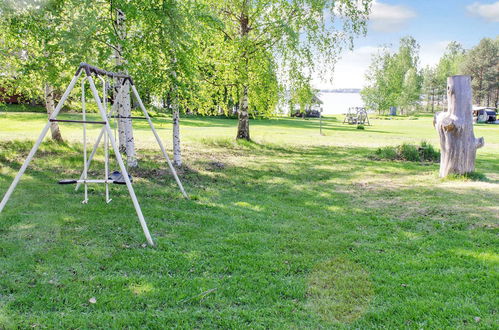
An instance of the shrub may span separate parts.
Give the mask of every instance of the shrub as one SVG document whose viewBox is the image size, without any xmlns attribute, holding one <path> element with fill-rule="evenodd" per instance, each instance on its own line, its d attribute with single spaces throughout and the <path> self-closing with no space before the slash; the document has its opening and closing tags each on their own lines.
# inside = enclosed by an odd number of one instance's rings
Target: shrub
<svg viewBox="0 0 499 330">
<path fill-rule="evenodd" d="M 360 130 L 364 130 L 365 129 L 364 125 L 357 125 L 357 127 L 356 128 Z"/>
<path fill-rule="evenodd" d="M 398 159 L 398 156 L 397 151 L 395 147 L 387 146 L 386 147 L 382 147 L 377 149 L 374 154 L 375 156 L 370 158 L 379 159 L 394 160 Z"/>
<path fill-rule="evenodd" d="M 421 159 L 417 146 L 411 144 L 403 143 L 403 144 L 397 147 L 399 156 L 400 156 L 402 160 L 413 161 L 420 161 Z"/>
<path fill-rule="evenodd" d="M 381 147 L 376 150 L 373 154 L 369 156 L 370 159 L 381 160 L 398 160 L 418 162 L 419 161 L 438 162 L 440 158 L 440 152 L 438 151 L 430 144 L 428 142 L 422 141 L 419 146 L 411 144 L 405 143 L 401 145 L 395 147 L 391 146 Z"/>
<path fill-rule="evenodd" d="M 419 152 L 422 160 L 427 161 L 434 162 L 438 162 L 440 159 L 440 152 L 436 150 L 435 149 L 431 144 L 425 141 L 420 142 Z"/>
</svg>

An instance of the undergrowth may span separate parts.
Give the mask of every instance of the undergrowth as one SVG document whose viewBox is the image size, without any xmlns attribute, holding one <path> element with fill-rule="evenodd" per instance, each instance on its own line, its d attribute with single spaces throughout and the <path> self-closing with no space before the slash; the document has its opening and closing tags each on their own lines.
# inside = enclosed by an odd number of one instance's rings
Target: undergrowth
<svg viewBox="0 0 499 330">
<path fill-rule="evenodd" d="M 400 145 L 396 146 L 387 146 L 378 148 L 373 154 L 369 155 L 369 158 L 376 160 L 396 160 L 418 162 L 424 161 L 429 162 L 438 162 L 440 159 L 440 152 L 434 148 L 431 144 L 423 140 L 419 145 L 404 143 Z"/>
</svg>

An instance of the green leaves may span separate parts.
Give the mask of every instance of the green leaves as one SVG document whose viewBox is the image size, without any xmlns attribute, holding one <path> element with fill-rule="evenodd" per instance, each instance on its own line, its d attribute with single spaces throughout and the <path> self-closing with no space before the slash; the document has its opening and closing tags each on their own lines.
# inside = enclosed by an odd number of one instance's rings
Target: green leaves
<svg viewBox="0 0 499 330">
<path fill-rule="evenodd" d="M 363 100 L 368 107 L 375 110 L 382 111 L 386 110 L 391 106 L 398 106 L 404 109 L 413 107 L 418 103 L 421 87 L 421 79 L 418 68 L 419 46 L 413 37 L 406 37 L 401 39 L 399 49 L 397 53 L 391 54 L 388 49 L 385 49 L 374 57 L 369 70 L 366 75 L 366 79 L 369 85 L 361 91 Z"/>
</svg>

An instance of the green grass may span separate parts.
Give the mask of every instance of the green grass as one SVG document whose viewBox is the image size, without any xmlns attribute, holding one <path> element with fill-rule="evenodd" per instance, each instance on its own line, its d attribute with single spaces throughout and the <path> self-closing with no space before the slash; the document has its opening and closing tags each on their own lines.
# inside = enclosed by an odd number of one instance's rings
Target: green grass
<svg viewBox="0 0 499 330">
<path fill-rule="evenodd" d="M 82 164 L 81 127 L 76 124 L 63 125 L 62 133 L 69 143 L 59 145 L 46 141 L 0 217 L 0 328 L 92 328 L 178 327 L 183 328 L 430 328 L 493 328 L 498 325 L 499 207 L 499 126 L 476 126 L 476 136 L 485 136 L 486 146 L 479 150 L 476 169 L 481 177 L 439 179 L 437 163 L 372 160 L 368 158 L 378 147 L 420 143 L 423 139 L 438 147 L 438 141 L 429 116 L 422 116 L 415 120 L 375 120 L 363 130 L 341 124 L 342 118 L 324 120 L 323 137 L 319 133 L 318 120 L 294 119 L 256 120 L 251 122 L 252 143 L 234 141 L 236 120 L 194 117 L 182 118 L 183 155 L 186 165 L 179 174 L 192 200 L 183 200 L 153 143 L 153 138 L 143 122 L 136 123 L 135 138 L 140 150 L 140 168 L 134 171 L 134 186 L 157 247 L 144 247 L 145 240 L 124 186 L 112 186 L 110 205 L 105 205 L 102 186 L 91 186 L 89 205 L 81 204 L 82 192 L 74 192 L 73 187 L 56 185 L 57 179 L 78 177 Z M 42 113 L 0 113 L 0 194 L 4 193 L 46 120 Z M 164 140 L 171 142 L 170 118 L 154 120 Z M 90 174 L 102 176 L 103 160 L 99 154 Z M 90 128 L 90 138 L 96 138 L 98 128 Z M 66 113 L 63 118 L 77 118 Z"/>
</svg>

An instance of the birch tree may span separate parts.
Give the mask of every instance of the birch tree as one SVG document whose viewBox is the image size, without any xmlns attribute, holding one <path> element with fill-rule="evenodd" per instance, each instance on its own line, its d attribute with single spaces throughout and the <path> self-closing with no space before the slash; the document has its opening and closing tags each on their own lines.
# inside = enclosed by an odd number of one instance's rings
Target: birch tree
<svg viewBox="0 0 499 330">
<path fill-rule="evenodd" d="M 69 72 L 62 67 L 68 63 L 68 57 L 61 55 L 66 51 L 70 51 L 70 47 L 65 44 L 65 39 L 60 31 L 66 24 L 64 18 L 64 8 L 54 1 L 50 2 L 35 1 L 23 2 L 5 1 L 0 7 L 2 26 L 5 40 L 2 44 L 2 51 L 6 56 L 2 58 L 2 66 L 10 69 L 3 78 L 3 86 L 11 86 L 10 91 L 33 97 L 42 94 L 49 118 L 54 110 L 56 89 L 61 83 L 60 77 L 64 77 Z M 58 124 L 54 121 L 50 127 L 52 139 L 59 142 L 63 140 Z"/>
<path fill-rule="evenodd" d="M 130 67 L 138 71 L 138 80 L 142 86 L 154 95 L 168 100 L 168 105 L 172 112 L 173 130 L 173 163 L 177 166 L 182 166 L 180 130 L 180 112 L 184 110 L 191 105 L 189 102 L 193 100 L 192 93 L 195 88 L 198 69 L 199 49 L 198 45 L 204 33 L 199 23 L 203 20 L 203 6 L 197 2 L 185 2 L 174 0 L 138 0 L 133 2 L 123 2 L 122 9 L 128 12 L 127 17 L 135 27 L 133 34 L 127 41 L 130 46 L 128 51 Z"/>
<path fill-rule="evenodd" d="M 419 99 L 421 84 L 421 79 L 418 71 L 419 53 L 419 46 L 414 38 L 410 37 L 405 37 L 400 40 L 399 50 L 393 54 L 386 48 L 378 54 L 374 56 L 370 67 L 366 75 L 368 86 L 361 91 L 364 102 L 371 108 L 379 110 L 380 112 L 387 109 L 391 106 L 400 106 L 402 110 L 415 105 Z"/>
<path fill-rule="evenodd" d="M 126 154 L 128 167 L 137 167 L 138 163 L 136 157 L 132 123 L 131 112 L 130 85 L 128 81 L 123 82 L 123 80 L 116 78 L 115 84 L 120 87 L 119 88 L 113 104 L 118 114 L 119 150 Z M 114 48 L 114 54 L 115 64 L 118 71 L 125 74 L 129 74 L 125 68 L 126 62 L 123 56 L 123 43 L 127 36 L 126 23 L 126 17 L 124 12 L 119 8 L 114 8 L 112 0 L 110 6 L 111 16 L 114 12 L 115 16 L 112 22 L 116 37 L 116 44 Z"/>
<path fill-rule="evenodd" d="M 365 25 L 370 8 L 371 0 L 351 0 L 333 1 L 311 0 L 270 0 L 266 1 L 244 0 L 228 0 L 224 1 L 206 0 L 216 16 L 220 17 L 221 23 L 212 25 L 225 41 L 223 46 L 236 74 L 236 82 L 239 93 L 238 126 L 236 138 L 250 140 L 249 119 L 251 109 L 250 88 L 251 71 L 255 60 L 261 59 L 266 52 L 271 52 L 281 68 L 285 68 L 290 72 L 298 70 L 308 71 L 309 75 L 313 72 L 322 77 L 333 65 L 344 45 L 352 47 L 353 36 L 365 33 Z"/>
</svg>

